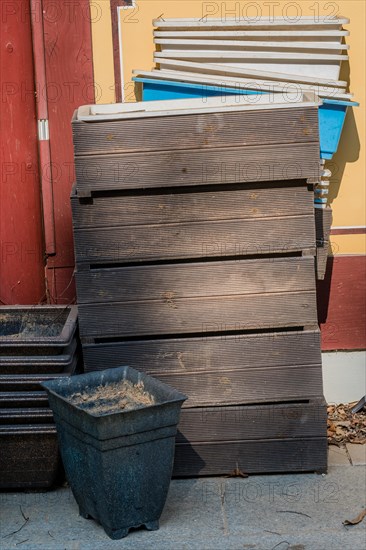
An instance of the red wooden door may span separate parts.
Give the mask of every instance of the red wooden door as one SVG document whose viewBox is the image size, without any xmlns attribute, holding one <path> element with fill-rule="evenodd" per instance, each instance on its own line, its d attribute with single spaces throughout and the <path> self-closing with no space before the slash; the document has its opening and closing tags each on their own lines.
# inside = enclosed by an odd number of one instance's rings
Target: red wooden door
<svg viewBox="0 0 366 550">
<path fill-rule="evenodd" d="M 70 201 L 69 197 L 74 178 L 71 120 L 74 109 L 83 104 L 94 102 L 91 32 L 91 18 L 89 0 L 62 3 L 51 0 L 15 0 L 11 2 L 1 2 L 1 79 L 2 83 L 1 174 L 1 302 L 5 304 L 50 302 L 55 303 L 71 303 L 75 298 L 73 279 L 74 261 Z M 40 135 L 38 163 L 37 138 L 37 118 L 42 120 L 43 135 Z"/>
<path fill-rule="evenodd" d="M 38 166 L 36 105 L 34 89 L 31 25 L 30 15 L 25 0 L 1 2 L 1 133 L 1 183 L 0 190 L 1 270 L 0 298 L 2 304 L 32 304 L 45 301 L 46 297 L 45 291 L 40 184 Z"/>
<path fill-rule="evenodd" d="M 78 0 L 78 2 L 54 2 L 54 0 L 43 0 L 43 18 L 46 79 L 46 91 L 48 107 L 52 182 L 53 192 L 53 210 L 55 230 L 55 255 L 47 259 L 47 279 L 51 300 L 57 303 L 71 303 L 75 298 L 75 291 L 73 279 L 74 259 L 70 196 L 71 189 L 74 179 L 73 148 L 71 126 L 71 120 L 74 110 L 81 105 L 95 102 L 92 56 L 90 0 Z"/>
</svg>

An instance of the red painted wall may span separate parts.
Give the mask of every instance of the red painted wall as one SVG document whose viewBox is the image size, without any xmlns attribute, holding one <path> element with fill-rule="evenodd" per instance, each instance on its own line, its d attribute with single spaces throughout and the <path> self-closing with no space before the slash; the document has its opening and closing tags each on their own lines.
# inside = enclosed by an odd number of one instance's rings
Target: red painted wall
<svg viewBox="0 0 366 550">
<path fill-rule="evenodd" d="M 318 282 L 318 311 L 322 337 L 322 350 L 357 350 L 366 349 L 366 256 L 337 256 L 328 260 L 327 270 L 325 280 Z"/>
<path fill-rule="evenodd" d="M 0 298 L 2 304 L 34 304 L 45 300 L 44 267 L 42 235 L 42 221 L 38 167 L 37 136 L 32 53 L 31 25 L 29 11 L 25 10 L 27 2 L 14 0 L 10 2 L 1 2 L 1 109 L 1 175 L 0 198 L 1 260 L 1 277 Z"/>
</svg>

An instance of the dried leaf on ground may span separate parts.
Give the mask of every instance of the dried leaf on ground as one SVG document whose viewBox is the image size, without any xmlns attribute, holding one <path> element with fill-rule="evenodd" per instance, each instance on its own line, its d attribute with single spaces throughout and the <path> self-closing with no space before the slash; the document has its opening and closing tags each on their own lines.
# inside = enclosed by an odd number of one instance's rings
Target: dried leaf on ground
<svg viewBox="0 0 366 550">
<path fill-rule="evenodd" d="M 350 520 L 346 520 L 342 523 L 345 525 L 355 525 L 361 522 L 366 516 L 366 509 L 365 509 L 359 513 L 354 519 Z"/>
<path fill-rule="evenodd" d="M 236 464 L 236 468 L 226 476 L 224 477 L 237 477 L 246 478 L 250 476 L 246 473 L 240 470 L 240 469 L 237 462 Z"/>
<path fill-rule="evenodd" d="M 366 411 L 362 410 L 354 414 L 351 411 L 355 403 L 349 403 L 351 404 L 328 405 L 327 410 L 328 415 L 327 430 L 328 444 L 343 445 L 347 443 L 366 444 Z"/>
</svg>

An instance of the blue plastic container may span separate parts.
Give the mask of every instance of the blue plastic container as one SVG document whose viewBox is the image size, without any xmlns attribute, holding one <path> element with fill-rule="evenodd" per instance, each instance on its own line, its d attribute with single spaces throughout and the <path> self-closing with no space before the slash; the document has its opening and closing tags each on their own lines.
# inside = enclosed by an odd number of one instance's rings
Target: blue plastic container
<svg viewBox="0 0 366 550">
<path fill-rule="evenodd" d="M 237 94 L 249 95 L 250 94 L 262 94 L 268 92 L 259 92 L 254 90 L 238 88 L 227 88 L 223 86 L 215 86 L 157 79 L 136 77 L 132 79 L 142 87 L 142 100 L 147 101 L 173 99 L 191 98 Z M 341 135 L 348 107 L 359 106 L 358 102 L 324 99 L 323 104 L 319 108 L 319 120 L 320 150 L 322 159 L 331 159 L 337 150 Z"/>
<path fill-rule="evenodd" d="M 201 84 L 188 83 L 156 79 L 140 78 L 136 77 L 132 80 L 141 83 L 142 89 L 142 101 L 148 101 L 172 99 L 194 98 L 214 96 L 221 96 L 234 94 L 236 95 L 241 94 L 246 95 L 267 93 L 253 90 L 238 88 L 232 88 L 220 86 L 216 86 Z"/>
<path fill-rule="evenodd" d="M 338 100 L 324 99 L 323 102 L 318 111 L 319 121 L 320 147 L 322 159 L 331 159 L 336 152 L 338 148 L 339 143 L 345 120 L 348 107 L 358 106 L 360 103 L 349 101 L 342 101 Z"/>
</svg>

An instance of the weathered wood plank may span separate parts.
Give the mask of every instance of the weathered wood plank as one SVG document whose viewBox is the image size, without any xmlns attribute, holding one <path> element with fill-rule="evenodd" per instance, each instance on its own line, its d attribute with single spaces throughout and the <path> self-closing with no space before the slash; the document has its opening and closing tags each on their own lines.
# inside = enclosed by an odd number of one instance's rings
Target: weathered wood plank
<svg viewBox="0 0 366 550">
<path fill-rule="evenodd" d="M 260 405 L 242 405 L 226 407 L 208 407 L 186 408 L 181 411 L 178 434 L 176 439 L 177 443 L 195 442 L 256 440 L 260 439 L 322 437 L 326 436 L 326 423 L 327 419 L 326 404 L 323 397 L 316 399 L 311 398 L 308 402 L 278 403 L 264 403 Z"/>
<path fill-rule="evenodd" d="M 174 300 L 144 300 L 133 302 L 116 302 L 105 304 L 79 304 L 79 318 L 80 336 L 85 337 L 127 337 L 145 335 L 201 334 L 207 331 L 207 326 L 216 327 L 224 327 L 223 331 L 236 330 L 245 330 L 313 325 L 317 322 L 316 303 L 316 290 L 310 291 L 213 297 L 186 298 Z"/>
<path fill-rule="evenodd" d="M 200 297 L 227 296 L 254 294 L 280 293 L 310 291 L 315 291 L 314 260 L 310 257 L 269 258 L 248 260 L 156 265 L 94 269 L 90 271 L 76 272 L 76 279 L 79 305 L 90 303 L 157 301 L 162 305 L 179 310 L 181 300 Z"/>
<path fill-rule="evenodd" d="M 87 196 L 94 191 L 160 188 L 199 185 L 302 179 L 318 179 L 320 170 L 319 142 L 308 143 L 269 145 L 244 146 L 231 148 L 195 149 L 184 151 L 175 150 L 169 151 L 83 156 L 76 157 L 75 164 L 78 196 Z"/>
<path fill-rule="evenodd" d="M 329 250 L 329 242 L 325 241 L 322 246 L 317 247 L 316 258 L 316 267 L 317 279 L 320 280 L 324 280 L 325 276 L 326 269 Z"/>
<path fill-rule="evenodd" d="M 330 243 L 330 233 L 332 221 L 332 209 L 328 207 L 324 209 L 315 209 L 316 237 L 317 244 L 316 259 L 316 265 L 317 277 L 320 281 L 324 279 L 326 270 L 328 254 Z"/>
<path fill-rule="evenodd" d="M 242 471 L 249 474 L 314 471 L 324 473 L 327 469 L 327 437 L 307 437 L 296 439 L 274 439 L 250 441 L 233 441 L 188 444 L 180 444 L 176 445 L 175 459 L 173 473 L 173 477 L 192 477 L 210 475 L 227 475 L 234 471 L 237 467 Z"/>
<path fill-rule="evenodd" d="M 103 153 L 120 153 L 138 151 L 160 151 L 176 149 L 185 149 L 260 145 L 309 142 L 318 142 L 318 117 L 316 108 L 294 108 L 273 110 L 219 113 L 175 116 L 173 121 L 166 117 L 100 122 L 96 124 L 74 120 L 72 125 L 75 155 Z M 225 105 L 225 95 L 221 101 Z M 206 98 L 202 98 L 203 105 Z"/>
<path fill-rule="evenodd" d="M 316 235 L 317 244 L 321 246 L 322 243 L 326 241 L 328 242 L 330 237 L 330 232 L 332 221 L 333 216 L 332 215 L 332 209 L 329 207 L 322 209 L 314 208 L 315 215 Z"/>
<path fill-rule="evenodd" d="M 219 372 L 227 370 L 281 367 L 321 365 L 320 340 L 320 332 L 318 328 L 307 330 L 247 334 L 210 336 L 211 332 L 224 329 L 220 325 L 215 327 L 207 325 L 206 329 L 200 337 L 192 338 L 179 338 L 127 341 L 83 345 L 83 358 L 86 372 L 127 365 L 157 377 L 159 373 L 198 373 L 208 371 Z"/>
<path fill-rule="evenodd" d="M 322 380 L 319 329 L 312 331 L 283 332 L 230 336 L 225 334 L 215 337 L 203 335 L 199 338 L 173 339 L 83 345 L 84 364 L 86 372 L 124 365 L 129 365 L 136 369 L 156 377 L 185 393 L 189 397 L 183 407 L 195 407 L 207 405 L 254 403 L 268 401 L 276 402 L 291 399 L 307 398 L 311 395 L 322 395 Z M 206 331 L 210 333 L 216 327 L 208 326 Z"/>
<path fill-rule="evenodd" d="M 125 263 L 149 261 L 203 258 L 238 257 L 252 255 L 298 252 L 309 248 L 315 256 L 315 231 L 313 214 L 278 218 L 256 218 L 244 220 L 225 220 L 132 226 L 74 230 L 76 264 L 96 264 Z"/>
<path fill-rule="evenodd" d="M 235 405 L 255 403 L 277 402 L 286 400 L 307 399 L 311 396 L 322 396 L 323 389 L 322 384 L 322 374 L 321 365 L 306 366 L 300 365 L 288 367 L 268 368 L 231 369 L 223 364 L 221 372 L 208 370 L 204 372 L 192 373 L 157 373 L 157 378 L 188 396 L 185 407 L 193 407 L 216 406 L 217 409 L 224 405 Z"/>
<path fill-rule="evenodd" d="M 251 188 L 245 185 L 224 186 L 223 190 L 218 186 L 203 189 L 199 192 L 193 192 L 185 193 L 180 190 L 173 194 L 169 193 L 128 195 L 98 196 L 83 201 L 78 199 L 75 187 L 71 196 L 71 200 L 73 215 L 73 224 L 75 229 L 102 227 L 114 227 L 185 222 L 212 221 L 240 219 L 283 217 L 301 215 L 313 215 L 313 204 L 314 198 L 313 191 L 307 187 L 304 179 L 286 182 L 252 184 Z"/>
</svg>

